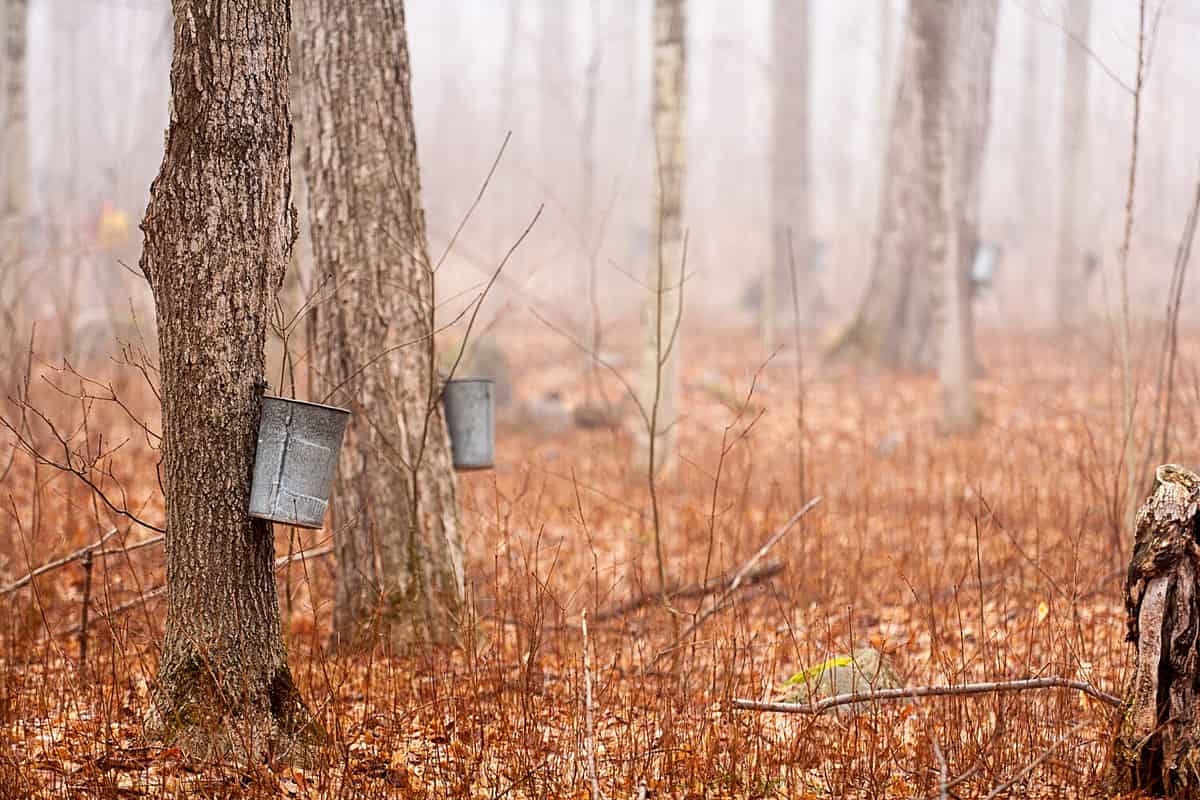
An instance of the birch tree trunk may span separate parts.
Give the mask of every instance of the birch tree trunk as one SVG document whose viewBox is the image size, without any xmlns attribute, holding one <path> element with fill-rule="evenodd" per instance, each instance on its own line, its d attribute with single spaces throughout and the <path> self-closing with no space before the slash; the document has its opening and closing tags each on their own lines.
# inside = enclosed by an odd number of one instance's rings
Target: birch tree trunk
<svg viewBox="0 0 1200 800">
<path fill-rule="evenodd" d="M 652 117 L 657 158 L 655 179 L 653 237 L 655 255 L 651 260 L 647 283 L 652 291 L 643 316 L 643 347 L 639 402 L 649 420 L 648 430 L 640 431 L 635 454 L 635 467 L 644 470 L 670 464 L 673 459 L 683 303 L 684 238 L 682 218 L 682 206 L 686 169 L 686 150 L 684 137 L 686 82 L 686 0 L 654 0 L 654 68 Z"/>
<path fill-rule="evenodd" d="M 257 761 L 269 753 L 301 759 L 321 734 L 298 696 L 285 658 L 275 581 L 271 524 L 248 517 L 250 482 L 264 379 L 264 347 L 268 310 L 283 279 L 296 230 L 290 195 L 288 75 L 289 0 L 176 0 L 171 112 L 163 163 L 152 187 L 143 227 L 145 239 L 141 266 L 154 295 L 159 335 L 163 429 L 162 474 L 166 498 L 167 611 L 163 647 L 146 726 L 147 734 L 201 757 L 240 756 Z"/>
<path fill-rule="evenodd" d="M 773 5 L 772 48 L 774 110 L 771 130 L 771 173 L 770 200 L 772 255 L 764 280 L 762 312 L 763 336 L 767 351 L 773 350 L 775 330 L 780 312 L 791 307 L 793 271 L 801 311 L 807 318 L 818 306 L 814 303 L 809 198 L 810 190 L 808 91 L 809 33 L 809 0 L 775 0 Z"/>
<path fill-rule="evenodd" d="M 0 198 L 0 272 L 14 269 L 24 256 L 24 236 L 29 204 L 30 153 L 26 82 L 27 0 L 5 0 L 3 23 L 3 106 L 4 114 L 0 128 L 0 151 L 3 155 L 3 166 L 0 172 L 3 182 Z"/>
<path fill-rule="evenodd" d="M 317 344 L 321 391 L 355 411 L 343 444 L 332 512 L 339 572 L 332 626 L 335 645 L 362 646 L 377 629 L 396 647 L 451 641 L 461 618 L 463 594 L 463 554 L 448 436 L 442 413 L 434 353 L 434 276 L 428 256 L 413 117 L 404 6 L 402 0 L 365 0 L 351 5 L 337 0 L 307 0 L 301 26 L 304 129 L 313 251 L 316 271 L 328 277 L 332 299 L 317 306 Z"/>
<path fill-rule="evenodd" d="M 1080 243 L 1080 225 L 1086 203 L 1084 189 L 1086 162 L 1089 73 L 1088 56 L 1085 46 L 1089 39 L 1091 0 L 1068 0 L 1065 24 L 1068 35 L 1063 34 L 1064 77 L 1062 100 L 1062 143 L 1061 186 L 1059 200 L 1059 219 L 1055 290 L 1055 313 L 1059 328 L 1070 328 L 1079 323 L 1084 276 L 1083 249 Z"/>
</svg>

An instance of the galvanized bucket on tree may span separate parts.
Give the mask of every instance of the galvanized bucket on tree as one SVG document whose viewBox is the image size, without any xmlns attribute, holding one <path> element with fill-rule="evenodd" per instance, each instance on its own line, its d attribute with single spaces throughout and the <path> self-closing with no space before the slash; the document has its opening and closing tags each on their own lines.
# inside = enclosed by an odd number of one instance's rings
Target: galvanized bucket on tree
<svg viewBox="0 0 1200 800">
<path fill-rule="evenodd" d="M 250 516 L 300 527 L 318 529 L 322 527 L 338 462 L 339 451 L 350 414 L 346 409 L 273 396 L 263 396 L 249 511 Z"/>
<path fill-rule="evenodd" d="M 456 470 L 476 470 L 494 467 L 494 414 L 493 379 L 469 378 L 448 381 L 444 387 L 443 400 L 445 415 L 451 443 L 453 465 Z"/>
</svg>

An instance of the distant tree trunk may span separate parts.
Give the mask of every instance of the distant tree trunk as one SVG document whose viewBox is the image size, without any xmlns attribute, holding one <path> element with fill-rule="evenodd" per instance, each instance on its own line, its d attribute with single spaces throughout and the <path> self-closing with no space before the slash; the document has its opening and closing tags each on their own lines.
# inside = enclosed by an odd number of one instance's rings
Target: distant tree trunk
<svg viewBox="0 0 1200 800">
<path fill-rule="evenodd" d="M 874 262 L 864 295 L 855 317 L 833 343 L 829 354 L 836 357 L 859 354 L 893 368 L 930 370 L 935 364 L 931 331 L 932 313 L 929 262 L 930 228 L 936 215 L 920 191 L 931 168 L 925 161 L 929 155 L 923 139 L 922 119 L 926 114 L 921 71 L 928 32 L 918 29 L 917 22 L 925 3 L 914 3 L 909 10 L 899 65 L 894 104 L 890 120 L 884 164 Z M 935 0 L 933 7 L 941 9 L 945 3 Z"/>
<path fill-rule="evenodd" d="M 1200 629 L 1200 559 L 1196 548 L 1197 506 L 1200 501 L 1200 476 L 1177 465 L 1162 465 L 1156 471 L 1157 486 L 1137 513 L 1134 545 L 1124 586 L 1129 641 L 1137 647 L 1123 712 L 1117 724 L 1109 780 L 1112 793 L 1143 793 L 1147 796 L 1194 797 L 1200 781 L 1200 722 L 1195 714 L 1200 698 L 1200 662 L 1197 643 Z"/>
<path fill-rule="evenodd" d="M 573 67 L 575 50 L 569 34 L 570 11 L 568 0 L 542 0 L 540 32 L 537 53 L 538 78 L 540 85 L 540 151 L 538 156 L 542 163 L 543 180 L 553 183 L 556 195 L 571 197 L 577 187 L 572 179 L 572 170 L 566 167 L 568 160 L 573 160 L 574 144 L 570 130 L 565 123 L 569 118 L 568 106 L 575 96 L 574 73 Z"/>
<path fill-rule="evenodd" d="M 1083 292 L 1085 277 L 1080 228 L 1087 200 L 1085 193 L 1089 70 L 1086 46 L 1089 39 L 1091 0 L 1067 0 L 1066 30 L 1070 35 L 1063 34 L 1064 72 L 1062 102 L 1062 153 L 1058 240 L 1055 289 L 1055 312 L 1059 328 L 1069 328 L 1078 324 L 1085 297 Z"/>
<path fill-rule="evenodd" d="M 503 64 L 501 74 L 500 114 L 502 119 L 511 119 L 515 106 L 517 71 L 522 13 L 522 0 L 507 0 L 506 4 Z"/>
<path fill-rule="evenodd" d="M 288 667 L 280 628 L 271 524 L 248 517 L 250 483 L 264 375 L 264 347 L 268 312 L 285 273 L 295 234 L 289 174 L 289 0 L 226 0 L 222 3 L 176 0 L 175 49 L 171 71 L 172 101 L 165 156 L 152 190 L 143 226 L 145 237 L 141 266 L 154 294 L 159 334 L 163 428 L 163 478 L 166 500 L 167 609 L 164 641 L 146 727 L 148 735 L 200 756 L 240 755 L 256 762 L 269 752 L 297 759 L 319 732 L 299 698 Z"/>
<path fill-rule="evenodd" d="M 514 140 L 519 141 L 517 133 L 522 129 L 524 98 L 518 93 L 519 67 L 522 50 L 522 35 L 523 7 L 522 0 L 506 0 L 502 63 L 499 78 L 499 106 L 497 110 L 498 129 L 496 133 L 495 145 L 497 149 L 510 131 L 514 132 Z M 523 225 L 522 216 L 525 212 L 514 198 L 493 214 L 493 228 L 492 243 L 494 247 L 507 247 L 513 240 Z"/>
<path fill-rule="evenodd" d="M 333 624 L 334 643 L 352 647 L 366 642 L 377 625 L 395 646 L 450 642 L 461 619 L 463 592 L 463 545 L 458 524 L 454 477 L 434 360 L 434 277 L 428 256 L 413 117 L 404 7 L 402 0 L 308 0 L 301 28 L 304 91 L 303 116 L 314 258 L 317 271 L 329 278 L 333 299 L 316 307 L 318 361 L 324 389 L 356 412 L 345 438 L 332 507 L 339 576 Z M 386 349 L 408 341 L 419 342 L 379 358 Z"/>
<path fill-rule="evenodd" d="M 599 220 L 595 219 L 597 124 L 604 36 L 601 20 L 599 0 L 588 0 L 588 14 L 591 50 L 585 77 L 581 149 L 582 159 L 579 227 L 583 251 L 586 255 L 585 270 L 580 277 L 580 298 L 586 297 L 587 303 L 582 341 L 586 342 L 591 352 L 586 354 L 585 369 L 590 376 L 595 365 L 594 356 L 600 349 L 601 324 L 598 291 L 598 258 L 600 229 Z M 587 390 L 590 401 L 594 388 L 594 382 L 588 377 Z"/>
<path fill-rule="evenodd" d="M 1019 157 L 1012 159 L 1013 187 L 1021 205 L 1021 211 L 1016 220 L 1020 227 L 1016 234 L 1026 240 L 1023 244 L 1024 249 L 1031 250 L 1029 239 L 1044 232 L 1044 218 L 1046 213 L 1045 190 L 1040 182 L 1027 180 L 1030 174 L 1041 174 L 1045 164 L 1042 156 L 1043 124 L 1042 93 L 1040 69 L 1041 31 L 1045 23 L 1037 14 L 1025 14 L 1025 37 L 1022 60 L 1023 97 Z"/>
<path fill-rule="evenodd" d="M 892 0 L 882 0 L 879 25 L 879 57 L 875 101 L 878 107 L 876 113 L 876 138 L 871 141 L 877 142 L 879 157 L 875 160 L 873 177 L 875 184 L 874 189 L 875 215 L 872 221 L 874 231 L 878 232 L 881 220 L 879 213 L 882 207 L 882 198 L 886 168 L 883 156 L 886 150 L 887 132 L 890 128 L 892 108 L 895 98 L 896 74 L 894 33 L 896 12 Z"/>
<path fill-rule="evenodd" d="M 5 0 L 3 54 L 3 117 L 0 126 L 0 151 L 3 155 L 3 165 L 0 174 L 3 178 L 3 190 L 0 196 L 0 270 L 12 269 L 23 257 L 25 248 L 24 237 L 29 205 L 30 154 L 26 84 L 27 0 Z"/>
<path fill-rule="evenodd" d="M 976 365 L 970 274 L 979 235 L 983 163 L 990 124 L 991 78 L 999 0 L 951 0 L 958 13 L 947 50 L 949 82 L 946 88 L 948 118 L 945 127 L 948 147 L 941 202 L 941 218 L 946 231 L 946 244 L 941 266 L 942 293 L 937 307 L 942 321 L 938 368 L 943 390 L 943 427 L 951 432 L 973 429 L 978 417 L 970 381 Z"/>
<path fill-rule="evenodd" d="M 652 465 L 656 468 L 672 462 L 676 417 L 676 399 L 682 340 L 684 240 L 682 206 L 686 169 L 685 123 L 686 71 L 686 0 L 654 0 L 654 70 L 652 115 L 657 157 L 654 186 L 653 252 L 647 282 L 652 291 L 643 314 L 643 352 L 639 401 L 651 423 L 652 433 L 639 436 L 634 461 L 640 469 Z"/>
<path fill-rule="evenodd" d="M 772 30 L 772 73 L 773 117 L 770 132 L 771 162 L 770 169 L 771 263 L 765 272 L 762 309 L 763 338 L 768 351 L 773 350 L 775 330 L 780 314 L 792 308 L 793 269 L 803 322 L 811 323 L 811 316 L 818 308 L 812 264 L 813 245 L 811 240 L 809 198 L 810 193 L 808 87 L 809 39 L 809 0 L 774 0 Z"/>
<path fill-rule="evenodd" d="M 976 364 L 969 275 L 978 235 L 982 165 L 990 117 L 991 75 L 997 12 L 996 1 L 929 0 L 910 7 L 886 157 L 875 261 L 864 297 L 855 319 L 833 344 L 832 355 L 857 352 L 896 369 L 937 370 L 947 388 L 945 419 L 950 428 L 961 428 L 974 418 L 968 383 Z"/>
</svg>

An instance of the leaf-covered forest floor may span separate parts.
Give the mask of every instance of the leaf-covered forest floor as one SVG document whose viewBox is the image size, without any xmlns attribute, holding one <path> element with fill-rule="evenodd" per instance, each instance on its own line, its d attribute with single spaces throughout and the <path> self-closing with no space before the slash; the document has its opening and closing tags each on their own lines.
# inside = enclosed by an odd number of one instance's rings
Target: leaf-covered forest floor
<svg viewBox="0 0 1200 800">
<path fill-rule="evenodd" d="M 650 797 L 939 797 L 982 797 L 1000 787 L 1010 797 L 1084 796 L 1101 781 L 1115 709 L 1067 688 L 877 704 L 855 715 L 783 715 L 733 709 L 732 698 L 773 699 L 785 678 L 830 658 L 867 646 L 883 651 L 907 686 L 1055 675 L 1123 694 L 1129 659 L 1120 589 L 1130 536 L 1120 523 L 1120 382 L 1107 339 L 1066 345 L 1013 334 L 982 337 L 987 372 L 976 383 L 985 422 L 974 436 L 948 437 L 937 432 L 938 390 L 933 378 L 830 367 L 806 369 L 800 424 L 795 359 L 781 354 L 755 376 L 753 336 L 695 334 L 686 341 L 678 465 L 660 481 L 661 531 L 668 579 L 686 585 L 734 572 L 812 495 L 824 500 L 768 554 L 783 572 L 745 588 L 674 650 L 669 645 L 718 595 L 684 598 L 605 618 L 604 610 L 658 588 L 648 487 L 628 470 L 634 412 L 627 409 L 624 429 L 579 429 L 545 413 L 515 413 L 500 425 L 496 471 L 459 475 L 472 613 L 458 649 L 397 657 L 383 647 L 354 657 L 326 651 L 334 584 L 331 558 L 296 559 L 278 573 L 290 662 L 305 696 L 330 735 L 330 763 L 317 767 L 194 763 L 139 738 L 163 616 L 161 548 L 121 549 L 154 535 L 111 516 L 77 480 L 17 454 L 1 488 L 0 585 L 120 527 L 93 565 L 86 665 L 78 662 L 85 573 L 78 561 L 0 597 L 0 797 L 589 797 L 589 749 L 604 798 Z M 121 480 L 130 509 L 158 524 L 162 518 L 153 451 L 115 403 L 92 402 L 84 429 L 82 405 L 35 381 L 34 398 L 79 448 L 112 452 L 106 488 Z M 544 329 L 506 338 L 518 361 L 517 398 L 524 403 L 555 389 L 568 409 L 599 387 L 613 400 L 624 390 L 607 372 L 590 384 L 570 346 Z M 1181 362 L 1173 424 L 1173 460 L 1195 465 L 1197 379 L 1193 363 Z M 329 545 L 332 532 L 276 530 L 278 554 Z M 581 613 L 588 611 L 594 741 L 588 746 Z M 102 374 L 134 408 L 151 406 L 137 376 Z"/>
</svg>

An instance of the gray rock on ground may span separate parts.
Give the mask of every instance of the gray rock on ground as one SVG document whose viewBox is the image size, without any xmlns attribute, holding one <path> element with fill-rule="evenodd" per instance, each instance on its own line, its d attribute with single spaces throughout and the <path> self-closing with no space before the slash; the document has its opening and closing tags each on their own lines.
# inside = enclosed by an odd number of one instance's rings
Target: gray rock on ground
<svg viewBox="0 0 1200 800">
<path fill-rule="evenodd" d="M 812 703 L 837 695 L 903 687 L 903 683 L 899 679 L 886 656 L 871 647 L 854 650 L 850 656 L 835 656 L 822 663 L 793 675 L 783 686 L 785 702 Z M 856 714 L 870 708 L 871 703 L 865 702 L 835 707 L 835 711 L 840 714 Z"/>
</svg>

